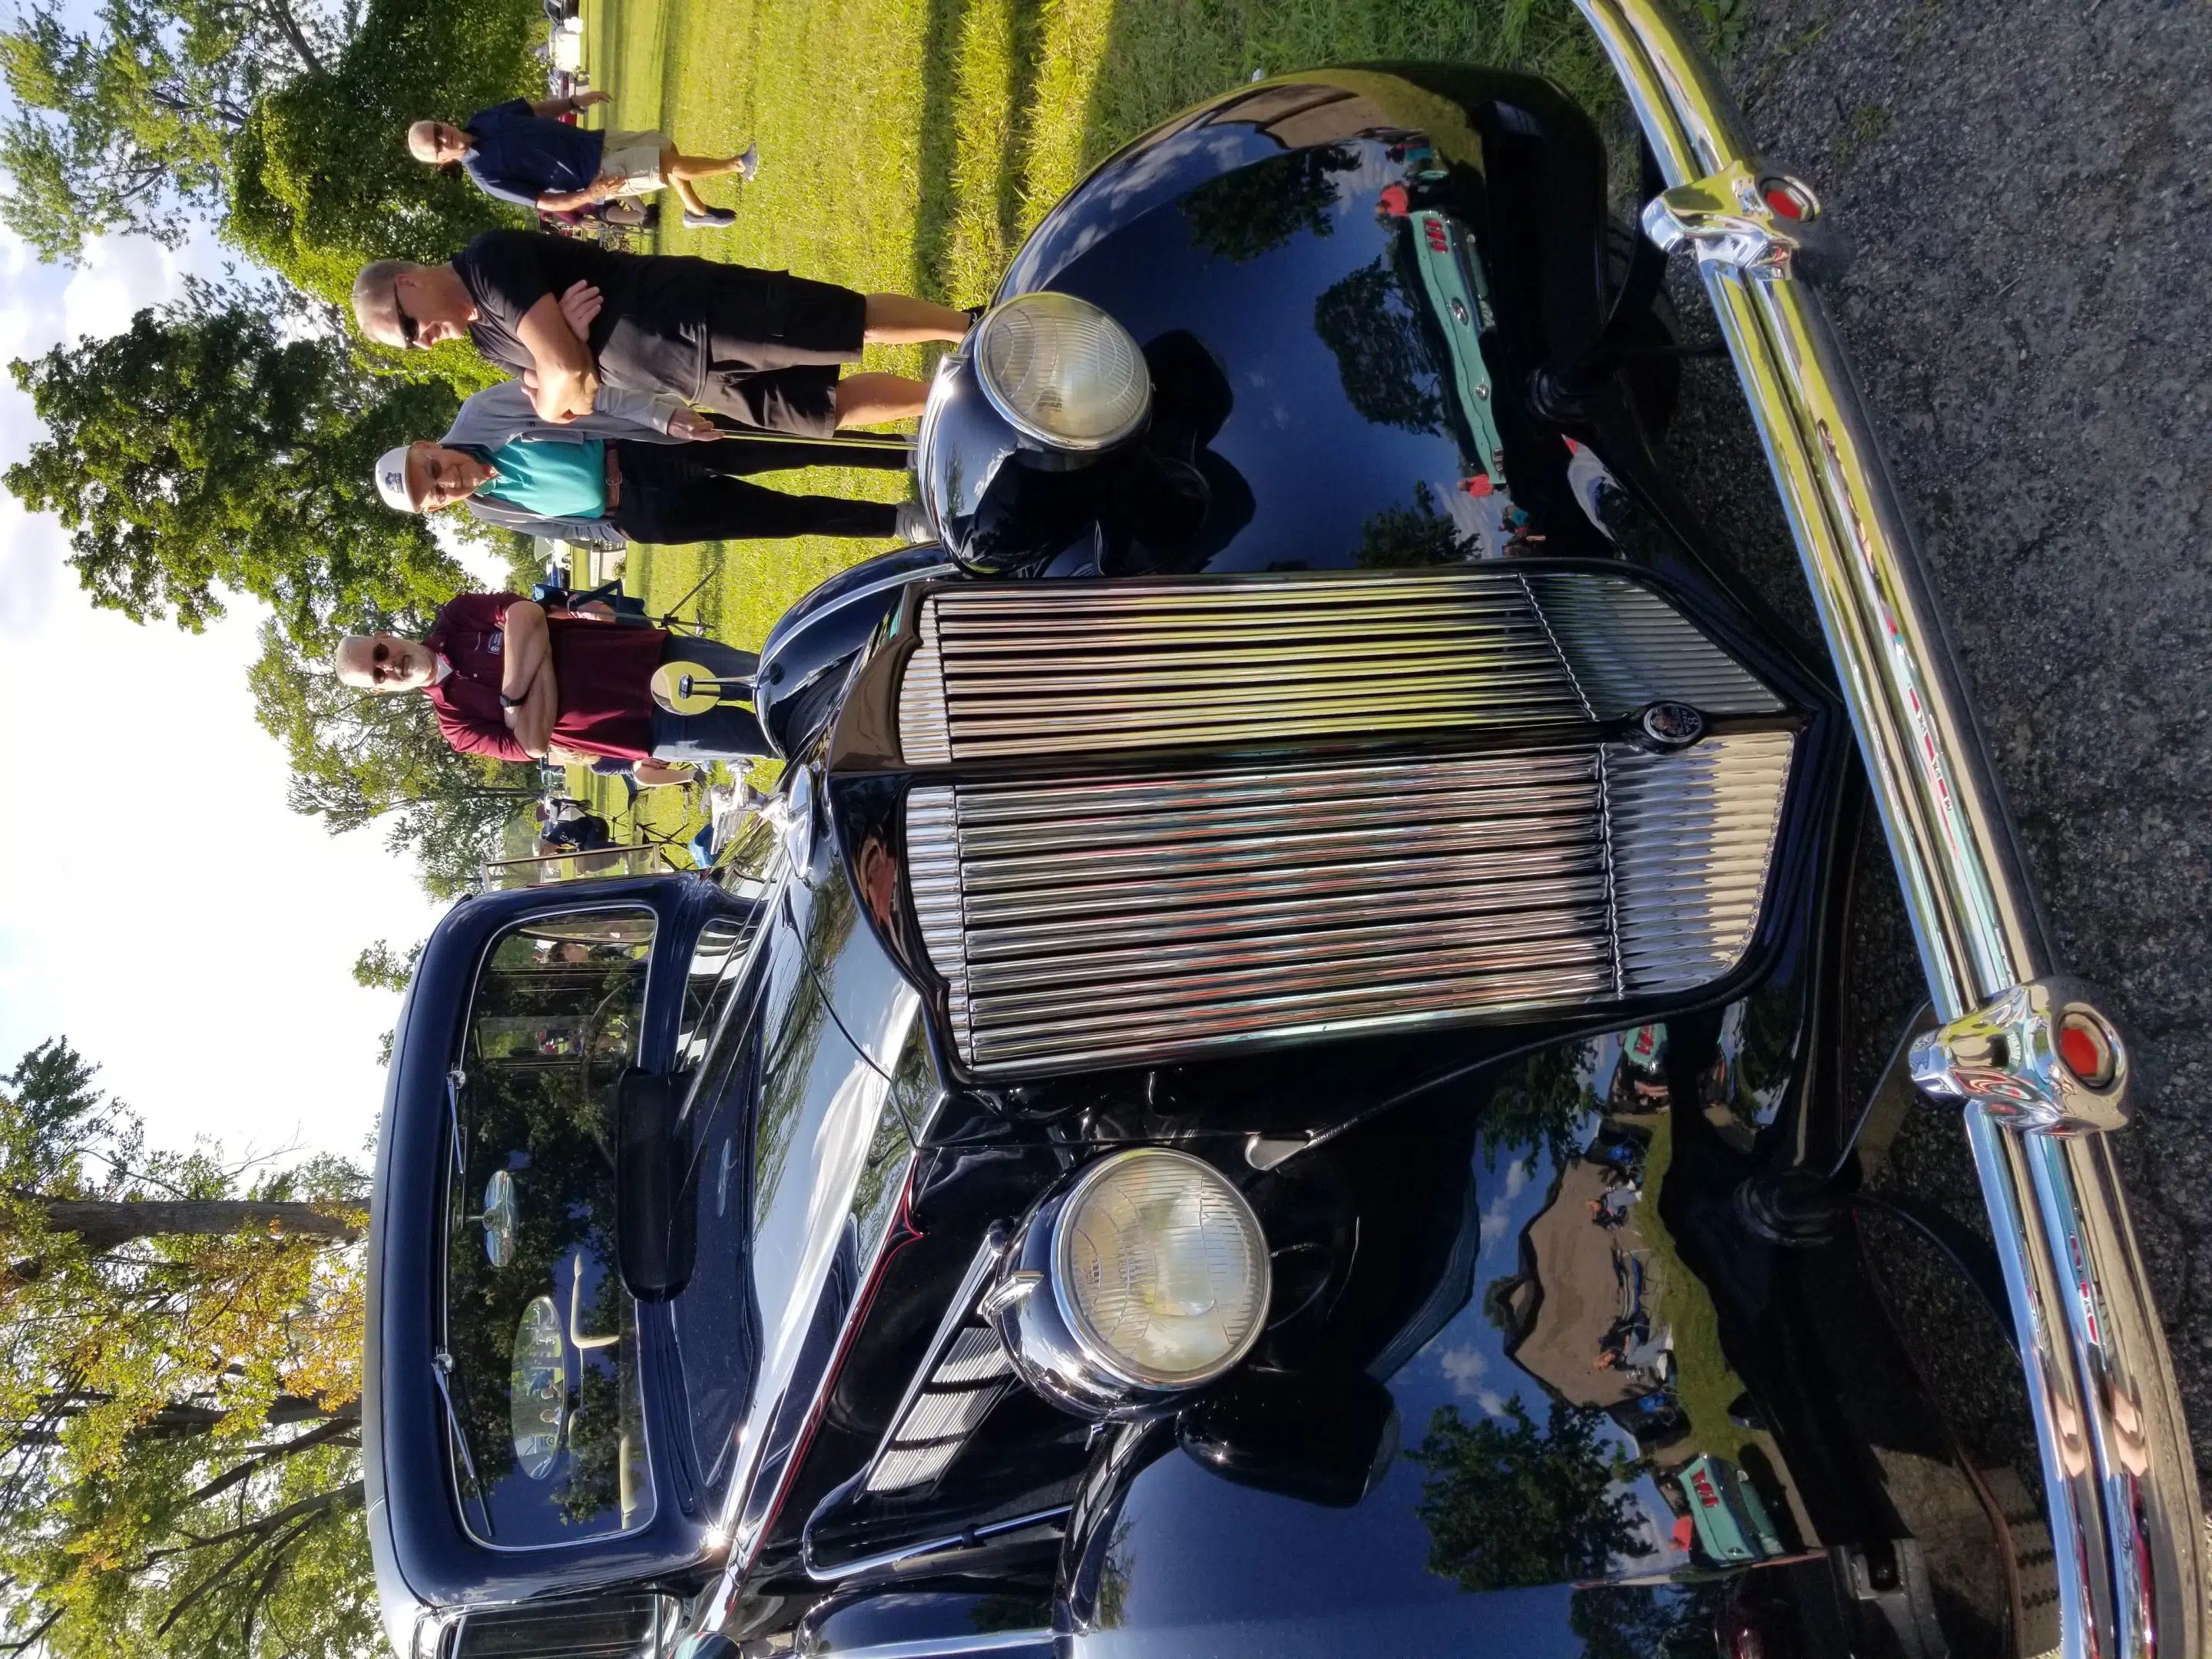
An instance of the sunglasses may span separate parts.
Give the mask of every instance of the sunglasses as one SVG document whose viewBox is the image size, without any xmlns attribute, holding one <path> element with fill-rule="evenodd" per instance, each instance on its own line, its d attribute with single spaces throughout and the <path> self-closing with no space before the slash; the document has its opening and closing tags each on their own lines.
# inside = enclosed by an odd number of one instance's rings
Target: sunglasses
<svg viewBox="0 0 2212 1659">
<path fill-rule="evenodd" d="M 392 293 L 392 307 L 404 347 L 410 349 L 419 345 L 420 325 L 417 321 L 406 312 L 401 303 L 398 285 L 395 283 Z"/>
<path fill-rule="evenodd" d="M 389 678 L 398 678 L 400 671 L 393 660 L 394 653 L 388 644 L 379 641 L 374 645 L 370 654 L 372 664 L 372 684 L 382 684 Z"/>
</svg>

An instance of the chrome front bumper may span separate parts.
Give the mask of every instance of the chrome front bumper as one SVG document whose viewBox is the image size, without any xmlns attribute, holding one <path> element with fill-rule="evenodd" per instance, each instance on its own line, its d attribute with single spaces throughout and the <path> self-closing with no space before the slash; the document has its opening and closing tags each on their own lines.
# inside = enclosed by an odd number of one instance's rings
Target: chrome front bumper
<svg viewBox="0 0 2212 1659">
<path fill-rule="evenodd" d="M 1692 251 L 1741 382 L 1814 594 L 1880 810 L 1942 1027 L 1913 1055 L 1923 1088 L 1960 1100 L 2008 1284 L 2041 1457 L 2060 1587 L 2058 1652 L 2070 1658 L 2197 1656 L 2207 1635 L 2204 1534 L 2193 1458 L 2174 1378 L 2105 1131 L 2125 1122 L 2129 1062 L 2125 1038 L 2092 989 L 2060 975 L 1906 520 L 1816 285 L 1842 261 L 1809 189 L 1763 171 L 1716 73 L 1683 33 L 1669 0 L 1575 0 L 1610 57 L 1669 187 L 1646 211 L 1645 228 L 1662 246 Z"/>
</svg>

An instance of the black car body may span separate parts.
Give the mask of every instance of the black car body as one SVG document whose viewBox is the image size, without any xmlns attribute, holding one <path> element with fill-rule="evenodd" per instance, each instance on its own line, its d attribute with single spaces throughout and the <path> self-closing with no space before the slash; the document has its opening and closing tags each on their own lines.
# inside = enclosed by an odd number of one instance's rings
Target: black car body
<svg viewBox="0 0 2212 1659">
<path fill-rule="evenodd" d="M 782 793 L 717 870 L 489 893 L 458 905 L 424 952 L 398 1040 L 375 1189 L 366 1453 L 386 1628 L 403 1655 L 695 1652 L 2042 1652 L 2069 1616 L 2029 1486 L 1964 1454 L 1833 1195 L 1863 1120 L 1843 1089 L 1844 908 L 1869 793 L 1827 653 L 1777 623 L 1698 531 L 1653 459 L 1672 388 L 1649 259 L 1607 228 L 1603 155 L 1588 118 L 1540 82 L 1467 69 L 1401 66 L 1320 72 L 1244 88 L 1132 143 L 1052 212 L 1014 260 L 1001 301 L 1046 289 L 1095 305 L 1142 350 L 1151 405 L 1117 441 L 1073 459 L 1023 432 L 964 348 L 942 369 L 921 441 L 922 482 L 945 545 L 848 573 L 781 623 L 763 653 L 760 707 L 790 763 Z M 1219 1374 L 1172 1387 L 1120 1373 L 1070 1312 L 1061 1231 L 1115 1160 L 1156 1158 L 1257 1224 L 1262 1308 Z"/>
</svg>

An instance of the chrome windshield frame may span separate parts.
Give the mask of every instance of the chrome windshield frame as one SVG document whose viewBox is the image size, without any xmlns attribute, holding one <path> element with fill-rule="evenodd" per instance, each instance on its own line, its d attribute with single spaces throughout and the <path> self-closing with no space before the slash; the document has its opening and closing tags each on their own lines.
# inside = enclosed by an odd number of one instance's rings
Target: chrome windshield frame
<svg viewBox="0 0 2212 1659">
<path fill-rule="evenodd" d="M 2059 1584 L 2059 1653 L 2069 1659 L 2199 1654 L 2207 1638 L 2205 1533 L 2191 1449 L 2174 1376 L 2105 1130 L 2124 1123 L 2124 1056 L 2101 1078 L 2079 1078 L 2062 1062 L 2063 1025 L 2082 1020 L 2102 1041 L 2125 1042 L 2092 992 L 2060 973 L 1907 518 L 1816 284 L 1841 264 L 1810 190 L 1765 171 L 1718 77 L 1666 0 L 1575 0 L 1612 63 L 1668 187 L 1645 213 L 1645 228 L 1661 246 L 1692 249 L 1765 450 L 1833 657 L 1943 1030 L 1915 1054 L 1914 1075 L 1931 1091 L 1958 1097 L 2007 1282 L 2037 1437 Z"/>
</svg>

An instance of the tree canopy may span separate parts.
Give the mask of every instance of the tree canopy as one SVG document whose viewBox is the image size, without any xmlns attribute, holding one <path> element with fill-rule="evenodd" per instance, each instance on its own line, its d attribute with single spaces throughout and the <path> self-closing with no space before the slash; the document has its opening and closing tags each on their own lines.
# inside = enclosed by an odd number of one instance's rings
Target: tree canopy
<svg viewBox="0 0 2212 1659">
<path fill-rule="evenodd" d="M 1516 1394 L 1507 1403 L 1504 1421 L 1486 1415 L 1470 1423 L 1449 1404 L 1433 1413 L 1426 1437 L 1408 1455 L 1426 1472 L 1418 1511 L 1431 1535 L 1430 1570 L 1475 1591 L 1536 1586 L 1602 1577 L 1615 1558 L 1646 1553 L 1637 1505 L 1620 1486 L 1636 1474 L 1636 1466 L 1600 1437 L 1604 1413 L 1553 1397 L 1547 1425 L 1540 1429 Z"/>
<path fill-rule="evenodd" d="M 75 262 L 88 235 L 131 229 L 174 245 L 191 217 L 218 208 L 228 146 L 261 95 L 299 74 L 322 70 L 343 46 L 351 14 L 337 7 L 295 9 L 288 0 L 104 0 L 93 29 L 75 28 L 58 0 L 41 0 L 0 35 L 0 66 L 16 106 L 0 131 L 0 161 L 12 183 L 0 196 L 0 216 L 46 259 Z"/>
<path fill-rule="evenodd" d="M 283 1169 L 226 1159 L 219 1146 L 149 1152 L 137 1116 L 96 1086 L 96 1069 L 59 1037 L 38 1046 L 0 1079 L 0 1644 L 43 1644 L 52 1655 L 335 1655 L 362 1650 L 374 1632 L 357 1451 L 364 1176 L 347 1161 L 325 1156 Z"/>
<path fill-rule="evenodd" d="M 309 291 L 337 301 L 362 262 L 386 254 L 442 258 L 480 229 L 514 221 L 514 211 L 410 160 L 400 137 L 407 122 L 426 115 L 454 118 L 543 84 L 531 51 L 544 22 L 534 0 L 476 0 L 465 8 L 416 0 L 303 5 L 290 0 L 103 0 L 90 27 L 59 0 L 39 0 L 0 36 L 0 65 L 15 107 L 0 129 L 0 166 L 8 174 L 0 216 L 46 260 L 76 261 L 91 235 L 133 230 L 174 245 L 195 219 L 216 221 L 226 240 Z M 472 385 L 482 370 L 454 352 L 447 368 Z"/>
<path fill-rule="evenodd" d="M 177 303 L 138 313 L 122 333 L 56 347 L 38 361 L 13 363 L 15 382 L 31 395 L 46 434 L 4 481 L 29 510 L 55 512 L 70 534 L 72 567 L 95 602 L 143 622 L 171 617 L 194 632 L 222 612 L 224 592 L 253 594 L 298 626 L 344 607 L 400 605 L 452 592 L 463 574 L 421 519 L 392 512 L 376 495 L 371 476 L 374 457 L 397 442 L 442 433 L 458 405 L 449 387 L 398 381 L 366 372 L 328 320 L 264 285 L 226 288 L 196 282 Z"/>
</svg>

